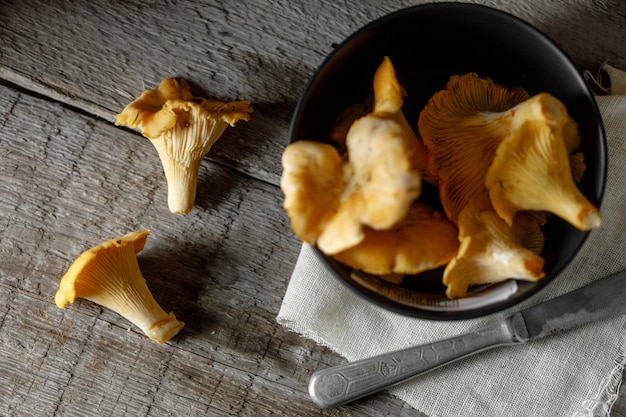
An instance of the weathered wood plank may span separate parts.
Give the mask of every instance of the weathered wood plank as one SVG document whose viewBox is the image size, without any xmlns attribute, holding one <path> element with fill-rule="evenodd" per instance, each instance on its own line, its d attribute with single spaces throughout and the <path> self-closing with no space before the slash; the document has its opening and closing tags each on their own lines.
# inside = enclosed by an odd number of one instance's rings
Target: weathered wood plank
<svg viewBox="0 0 626 417">
<path fill-rule="evenodd" d="M 4 112 L 0 140 L 0 322 L 0 415 L 128 416 L 203 415 L 344 415 L 365 416 L 382 409 L 397 415 L 412 415 L 415 411 L 385 393 L 334 412 L 320 412 L 308 399 L 306 384 L 311 372 L 319 367 L 342 362 L 338 355 L 284 330 L 275 320 L 299 247 L 282 212 L 279 187 L 241 175 L 234 170 L 204 161 L 198 204 L 188 216 L 173 216 L 167 211 L 164 180 L 150 143 L 128 132 L 47 101 L 0 86 L 1 107 Z M 153 230 L 144 251 L 139 254 L 140 266 L 157 301 L 188 324 L 178 336 L 163 347 L 153 343 L 117 314 L 82 299 L 62 311 L 52 301 L 60 278 L 75 257 L 88 247 L 140 227 Z"/>
<path fill-rule="evenodd" d="M 228 2 L 206 2 L 190 1 L 145 3 L 137 0 L 123 2 L 93 1 L 37 1 L 6 0 L 0 4 L 2 52 L 0 60 L 0 78 L 69 104 L 110 121 L 131 100 L 145 88 L 154 88 L 163 77 L 179 76 L 187 79 L 206 95 L 250 99 L 257 109 L 249 123 L 240 123 L 235 132 L 218 143 L 210 157 L 264 180 L 277 184 L 280 172 L 279 155 L 287 141 L 289 120 L 295 104 L 309 77 L 337 43 L 368 22 L 389 12 L 417 3 L 404 0 L 350 2 L 345 0 L 317 2 L 295 1 L 251 1 L 235 6 Z M 584 0 L 510 2 L 506 0 L 472 1 L 492 6 L 515 14 L 542 29 L 569 53 L 580 68 L 594 70 L 606 60 L 626 67 L 626 47 L 616 34 L 621 33 L 626 19 L 626 8 L 621 0 L 612 0 L 590 3 Z M 419 43 L 428 40 L 407 40 L 407 47 L 419 48 Z"/>
</svg>

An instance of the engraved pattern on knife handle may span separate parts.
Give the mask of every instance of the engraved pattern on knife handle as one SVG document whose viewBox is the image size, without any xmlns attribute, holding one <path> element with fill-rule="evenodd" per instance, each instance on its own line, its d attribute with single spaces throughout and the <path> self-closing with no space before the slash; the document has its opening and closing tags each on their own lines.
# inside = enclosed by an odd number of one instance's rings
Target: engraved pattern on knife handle
<svg viewBox="0 0 626 417">
<path fill-rule="evenodd" d="M 319 383 L 321 394 L 331 399 L 362 391 L 365 388 L 382 384 L 392 384 L 397 380 L 404 380 L 406 376 L 413 374 L 417 368 L 425 370 L 439 362 L 450 353 L 454 356 L 461 354 L 465 351 L 465 343 L 461 340 L 453 340 L 434 344 L 408 352 L 404 351 L 378 359 L 350 364 L 338 371 L 321 376 Z"/>
</svg>

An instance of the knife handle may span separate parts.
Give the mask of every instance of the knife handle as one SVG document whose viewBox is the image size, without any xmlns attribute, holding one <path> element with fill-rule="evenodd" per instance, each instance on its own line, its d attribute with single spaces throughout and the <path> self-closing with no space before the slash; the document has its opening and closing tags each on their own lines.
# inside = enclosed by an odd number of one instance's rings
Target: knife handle
<svg viewBox="0 0 626 417">
<path fill-rule="evenodd" d="M 525 342 L 518 336 L 517 327 L 513 321 L 524 320 L 517 314 L 490 326 L 474 332 L 423 345 L 415 346 L 383 354 L 373 357 L 337 366 L 315 372 L 309 380 L 309 393 L 312 400 L 317 406 L 324 409 L 336 407 L 371 394 L 448 363 L 487 349 L 497 346 Z"/>
</svg>

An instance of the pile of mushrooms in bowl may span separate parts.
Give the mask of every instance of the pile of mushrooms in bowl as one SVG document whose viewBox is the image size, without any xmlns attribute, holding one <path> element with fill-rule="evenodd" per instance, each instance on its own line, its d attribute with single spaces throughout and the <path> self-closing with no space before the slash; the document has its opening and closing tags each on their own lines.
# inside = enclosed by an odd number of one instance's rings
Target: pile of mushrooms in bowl
<svg viewBox="0 0 626 417">
<path fill-rule="evenodd" d="M 459 319 L 479 316 L 507 308 L 536 293 L 558 275 L 576 255 L 590 231 L 601 225 L 600 204 L 606 177 L 606 145 L 602 123 L 593 96 L 575 65 L 554 42 L 527 22 L 489 7 L 455 3 L 439 3 L 406 8 L 374 21 L 348 38 L 331 53 L 308 83 L 292 119 L 289 144 L 283 154 L 282 189 L 285 195 L 284 205 L 295 234 L 314 248 L 330 272 L 365 298 L 396 312 L 427 319 Z"/>
</svg>

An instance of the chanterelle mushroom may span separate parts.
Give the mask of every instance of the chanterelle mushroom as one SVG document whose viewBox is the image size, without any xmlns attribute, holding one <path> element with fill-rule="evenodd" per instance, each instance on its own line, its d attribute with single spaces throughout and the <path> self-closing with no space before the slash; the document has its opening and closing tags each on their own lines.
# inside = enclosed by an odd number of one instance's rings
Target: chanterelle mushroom
<svg viewBox="0 0 626 417">
<path fill-rule="evenodd" d="M 472 72 L 463 76 L 452 76 L 445 89 L 435 94 L 420 113 L 418 129 L 428 150 L 428 162 L 430 171 L 438 180 L 441 202 L 448 217 L 455 223 L 460 212 L 472 197 L 484 190 L 486 176 L 498 149 L 503 153 L 506 146 L 500 147 L 506 137 L 517 137 L 520 145 L 527 143 L 525 135 L 532 135 L 529 126 L 549 125 L 555 127 L 551 118 L 559 117 L 557 130 L 566 160 L 579 145 L 581 138 L 576 124 L 568 115 L 562 103 L 546 92 L 531 97 L 520 87 L 508 89 L 488 79 L 482 79 Z M 560 174 L 579 179 L 584 171 L 584 163 L 579 155 L 572 155 L 572 168 L 566 161 L 560 165 L 565 169 Z M 508 160 L 502 157 L 500 165 L 512 179 L 518 174 L 510 172 Z M 547 182 L 554 176 L 543 169 Z M 505 218 L 510 226 L 513 219 L 510 212 Z M 495 210 L 501 215 L 505 214 L 498 203 Z M 541 162 L 552 158 L 546 154 Z M 528 157 L 523 151 L 518 157 Z M 535 168 L 547 168 L 543 165 Z"/>
<path fill-rule="evenodd" d="M 333 146 L 317 142 L 307 141 L 297 141 L 286 147 L 282 156 L 283 171 L 280 185 L 285 197 L 283 205 L 290 219 L 292 229 L 297 236 L 305 242 L 313 246 L 317 245 L 317 239 L 324 231 L 336 212 L 340 202 L 340 198 L 344 187 L 344 161 Z"/>
<path fill-rule="evenodd" d="M 338 144 L 340 150 L 344 150 L 347 135 L 354 122 L 364 116 L 370 115 L 385 118 L 391 118 L 401 126 L 405 135 L 413 147 L 414 162 L 423 180 L 436 186 L 436 179 L 431 176 L 428 169 L 427 151 L 422 141 L 408 122 L 402 110 L 404 96 L 406 95 L 396 76 L 395 70 L 389 57 L 385 56 L 375 74 L 374 81 L 374 95 L 367 98 L 364 103 L 352 105 L 345 109 L 338 117 L 335 125 L 329 134 L 330 138 Z"/>
<path fill-rule="evenodd" d="M 518 87 L 510 89 L 495 83 L 489 79 L 482 79 L 473 73 L 462 76 L 452 76 L 445 89 L 433 95 L 421 112 L 418 121 L 418 131 L 428 151 L 428 164 L 431 174 L 437 178 L 441 201 L 446 214 L 451 221 L 456 222 L 459 214 L 470 198 L 484 188 L 484 177 L 498 145 L 503 137 L 509 133 L 518 120 L 528 118 L 537 107 L 527 102 L 523 108 L 511 109 L 526 100 L 529 96 L 526 91 Z"/>
<path fill-rule="evenodd" d="M 519 210 L 529 210 L 546 211 L 557 215 L 579 229 L 585 231 L 599 227 L 601 220 L 599 210 L 577 189 L 570 166 L 566 136 L 569 117 L 565 108 L 560 101 L 544 93 L 544 119 L 528 120 L 504 138 L 496 151 L 493 161 L 486 174 L 485 181 L 494 210 L 511 226 L 515 215 Z"/>
<path fill-rule="evenodd" d="M 373 275 L 386 276 L 393 274 L 416 274 L 439 267 L 448 263 L 456 253 L 459 245 L 457 237 L 458 229 L 441 214 L 425 203 L 415 202 L 406 217 L 392 229 L 379 231 L 370 229 L 365 229 L 365 237 L 361 243 L 334 256 L 339 261 L 351 267 Z"/>
<path fill-rule="evenodd" d="M 192 209 L 195 200 L 198 174 L 201 161 L 216 141 L 220 138 L 227 126 L 234 126 L 238 120 L 248 121 L 253 108 L 248 101 L 229 102 L 220 100 L 213 100 L 192 96 L 188 85 L 184 80 L 178 81 L 172 78 L 162 80 L 157 90 L 147 90 L 138 98 L 129 104 L 116 118 L 116 125 L 126 125 L 132 128 L 139 128 L 144 136 L 150 139 L 159 154 L 167 181 L 168 191 L 168 205 L 171 212 L 186 214 Z"/>
<path fill-rule="evenodd" d="M 87 299 L 118 313 L 134 324 L 149 337 L 159 343 L 166 342 L 180 331 L 185 324 L 176 319 L 172 311 L 168 314 L 157 304 L 148 288 L 139 268 L 136 256 L 144 247 L 149 231 L 142 230 L 129 233 L 122 237 L 110 240 L 84 252 L 75 260 L 61 280 L 55 298 L 56 305 L 62 309 L 79 298 Z"/>
<path fill-rule="evenodd" d="M 510 227 L 494 212 L 490 204 L 488 196 L 483 192 L 473 197 L 459 214 L 458 221 L 460 246 L 457 255 L 449 262 L 444 271 L 443 282 L 447 287 L 446 294 L 451 299 L 465 296 L 469 286 L 474 285 L 500 282 L 509 279 L 517 279 L 531 281 L 536 281 L 546 276 L 543 270 L 544 260 L 537 252 L 537 239 L 542 240 L 535 233 L 541 233 L 538 227 L 525 228 L 530 224 L 524 224 L 526 234 L 522 233 L 522 228 Z M 532 242 L 532 250 L 521 246 L 524 241 Z M 530 232 L 536 236 L 530 237 Z"/>
<path fill-rule="evenodd" d="M 336 150 L 324 144 L 306 141 L 300 141 L 290 144 L 283 153 L 283 174 L 281 180 L 281 188 L 285 194 L 284 207 L 292 222 L 292 227 L 296 234 L 328 255 L 334 255 L 360 243 L 365 236 L 364 227 L 380 230 L 390 229 L 406 216 L 412 203 L 421 192 L 421 177 L 415 165 L 414 153 L 415 145 L 414 138 L 396 118 L 395 114 L 387 112 L 399 110 L 397 105 L 390 108 L 389 101 L 378 101 L 379 94 L 384 94 L 388 100 L 402 100 L 401 93 L 398 89 L 388 90 L 379 79 L 374 85 L 375 106 L 373 112 L 357 120 L 351 127 L 346 138 L 347 160 L 343 160 Z M 384 63 L 380 66 L 386 75 L 394 75 L 385 69 Z M 394 90 L 400 97 L 389 97 Z M 387 81 L 395 82 L 395 78 Z"/>
</svg>

